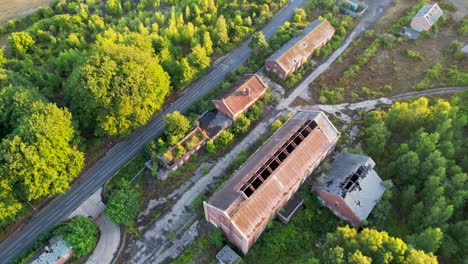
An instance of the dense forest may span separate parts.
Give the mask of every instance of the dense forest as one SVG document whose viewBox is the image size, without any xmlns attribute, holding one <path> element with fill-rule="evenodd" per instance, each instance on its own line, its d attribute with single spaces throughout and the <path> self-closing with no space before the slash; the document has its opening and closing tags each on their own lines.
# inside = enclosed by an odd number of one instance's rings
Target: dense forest
<svg viewBox="0 0 468 264">
<path fill-rule="evenodd" d="M 468 258 L 466 251 L 468 231 L 466 200 L 468 195 L 468 154 L 468 142 L 466 138 L 468 119 L 467 99 L 465 94 L 463 100 L 455 99 L 451 101 L 441 100 L 430 100 L 423 98 L 410 102 L 395 103 L 388 111 L 373 111 L 366 116 L 362 133 L 367 151 L 376 161 L 380 175 L 387 180 L 391 180 L 394 186 L 388 190 L 383 199 L 374 210 L 369 221 L 369 226 L 382 230 L 403 238 L 416 248 L 441 256 L 451 263 L 461 263 Z"/>
<path fill-rule="evenodd" d="M 19 20 L 13 20 L 0 27 L 0 34 L 7 37 L 8 47 L 0 51 L 0 227 L 14 220 L 24 209 L 25 202 L 62 193 L 69 188 L 69 182 L 79 174 L 84 165 L 87 139 L 94 137 L 103 138 L 122 138 L 127 136 L 136 128 L 143 126 L 161 107 L 167 96 L 183 88 L 206 72 L 213 59 L 232 49 L 265 23 L 287 1 L 258 0 L 254 1 L 236 0 L 232 1 L 196 0 L 150 0 L 130 1 L 110 0 L 106 1 L 76 0 L 56 3 L 51 7 L 41 8 L 35 13 Z"/>
</svg>

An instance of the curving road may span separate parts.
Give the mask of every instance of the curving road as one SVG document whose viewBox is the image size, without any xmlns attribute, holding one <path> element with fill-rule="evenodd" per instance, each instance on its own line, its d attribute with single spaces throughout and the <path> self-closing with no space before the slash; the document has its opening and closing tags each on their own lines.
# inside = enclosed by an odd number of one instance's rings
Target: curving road
<svg viewBox="0 0 468 264">
<path fill-rule="evenodd" d="M 163 115 L 177 110 L 182 112 L 186 111 L 191 105 L 204 96 L 224 79 L 225 74 L 234 70 L 245 62 L 249 58 L 251 50 L 248 46 L 249 39 L 239 47 L 214 63 L 210 72 L 191 85 L 180 98 L 169 106 L 163 113 L 158 115 L 143 128 L 137 130 L 127 139 L 117 144 L 111 149 L 95 164 L 81 175 L 80 180 L 71 186 L 71 190 L 64 194 L 56 197 L 34 215 L 29 222 L 6 239 L 0 245 L 0 263 L 7 263 L 28 248 L 36 239 L 39 234 L 48 230 L 54 225 L 62 221 L 93 193 L 97 190 L 114 174 L 143 148 L 145 144 L 161 134 L 163 130 Z M 262 31 L 266 39 L 270 38 L 282 24 L 290 19 L 295 9 L 305 4 L 306 0 L 292 0 L 265 26 Z"/>
</svg>

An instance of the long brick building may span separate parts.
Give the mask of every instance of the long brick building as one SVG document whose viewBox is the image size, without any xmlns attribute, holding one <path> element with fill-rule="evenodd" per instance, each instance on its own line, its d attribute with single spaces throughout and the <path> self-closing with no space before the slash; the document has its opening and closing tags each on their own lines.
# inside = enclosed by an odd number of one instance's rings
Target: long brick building
<svg viewBox="0 0 468 264">
<path fill-rule="evenodd" d="M 321 112 L 299 112 L 287 122 L 239 169 L 204 205 L 205 219 L 223 231 L 231 243 L 236 245 L 245 255 L 256 241 L 266 226 L 269 220 L 273 218 L 280 208 L 287 202 L 309 175 L 333 149 L 339 137 L 339 133 L 325 115 Z"/>
<path fill-rule="evenodd" d="M 272 72 L 282 79 L 286 79 L 288 75 L 295 71 L 312 57 L 314 51 L 324 45 L 331 39 L 335 32 L 334 27 L 326 20 L 314 20 L 308 27 L 304 29 L 303 33 L 297 37 L 293 38 L 268 58 L 265 63 L 266 70 Z"/>
</svg>

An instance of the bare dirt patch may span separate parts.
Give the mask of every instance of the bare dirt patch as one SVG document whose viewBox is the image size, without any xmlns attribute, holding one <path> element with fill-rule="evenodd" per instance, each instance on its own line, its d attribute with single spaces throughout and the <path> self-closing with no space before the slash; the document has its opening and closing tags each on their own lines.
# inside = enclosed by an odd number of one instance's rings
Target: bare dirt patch
<svg viewBox="0 0 468 264">
<path fill-rule="evenodd" d="M 52 4 L 54 0 L 0 0 L 0 25 L 7 22 L 9 20 L 16 18 L 22 17 L 32 13 L 36 10 L 41 6 L 46 6 Z"/>
</svg>

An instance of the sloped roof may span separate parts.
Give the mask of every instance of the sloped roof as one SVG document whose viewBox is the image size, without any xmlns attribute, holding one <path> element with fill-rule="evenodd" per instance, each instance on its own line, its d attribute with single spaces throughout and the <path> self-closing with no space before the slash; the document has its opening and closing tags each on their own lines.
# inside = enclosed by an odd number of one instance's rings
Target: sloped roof
<svg viewBox="0 0 468 264">
<path fill-rule="evenodd" d="M 246 74 L 240 80 L 235 83 L 231 89 L 221 96 L 214 100 L 222 102 L 226 109 L 218 109 L 221 111 L 228 111 L 234 116 L 240 113 L 246 109 L 250 105 L 261 97 L 266 90 L 266 86 L 256 74 Z"/>
<path fill-rule="evenodd" d="M 312 53 L 317 47 L 321 43 L 327 38 L 331 35 L 333 35 L 335 31 L 334 27 L 326 20 L 314 20 L 309 26 L 304 29 L 302 34 L 292 39 L 271 55 L 266 61 L 275 61 L 285 70 L 289 69 L 297 63 L 294 60 L 298 61 Z M 302 47 L 303 43 L 306 46 Z"/>
<path fill-rule="evenodd" d="M 366 219 L 374 207 L 385 191 L 385 188 L 381 179 L 374 170 L 375 162 L 369 157 L 361 155 L 348 153 L 343 152 L 337 155 L 334 160 L 329 171 L 325 173 L 324 184 L 316 185 L 315 188 L 329 193 L 341 196 L 346 203 L 357 216 L 362 221 Z M 358 185 L 346 191 L 343 186 L 352 175 L 362 166 L 366 167 L 367 169 L 358 180 Z"/>
<path fill-rule="evenodd" d="M 31 264 L 47 264 L 54 263 L 59 259 L 65 255 L 71 250 L 72 250 L 72 247 L 67 245 L 67 243 L 62 239 L 63 238 L 59 236 L 57 237 L 53 237 L 49 242 L 49 246 L 52 251 L 50 252 L 44 252 L 31 262 Z"/>
<path fill-rule="evenodd" d="M 443 13 L 437 3 L 432 3 L 434 4 L 429 4 L 422 7 L 414 17 L 414 18 L 423 17 L 427 15 L 431 10 L 436 9 L 435 13 L 433 15 L 429 16 L 427 20 L 430 24 L 431 26 L 436 23 L 438 19 L 442 16 Z"/>
<path fill-rule="evenodd" d="M 339 136 L 338 132 L 322 112 L 299 112 L 285 124 L 253 155 L 249 159 L 207 202 L 213 206 L 225 211 L 243 234 L 249 237 L 267 220 L 271 214 L 300 181 L 305 177 L 309 169 L 319 161 L 320 156 L 328 152 L 333 146 Z M 246 198 L 237 190 L 249 179 L 301 128 L 310 120 L 315 121 L 317 126 L 305 138 L 274 171 L 250 197 Z"/>
</svg>

